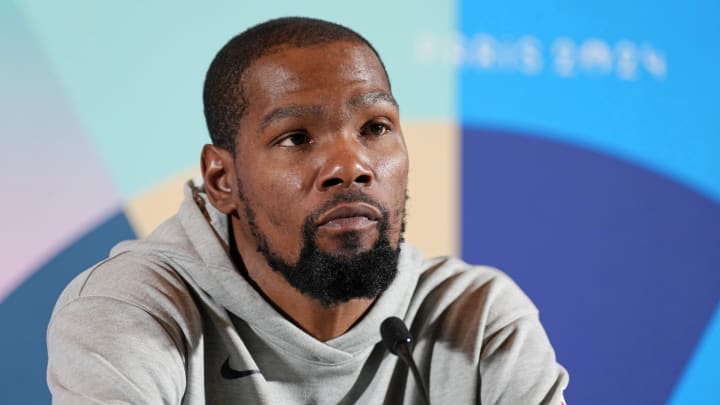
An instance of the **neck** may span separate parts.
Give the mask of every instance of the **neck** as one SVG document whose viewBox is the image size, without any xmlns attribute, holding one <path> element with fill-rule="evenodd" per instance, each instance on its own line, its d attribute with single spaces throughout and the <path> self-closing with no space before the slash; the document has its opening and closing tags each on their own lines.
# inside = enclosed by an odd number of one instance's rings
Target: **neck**
<svg viewBox="0 0 720 405">
<path fill-rule="evenodd" d="M 320 301 L 302 293 L 288 283 L 284 276 L 270 267 L 262 253 L 258 252 L 256 247 L 249 244 L 244 244 L 234 238 L 234 234 L 237 230 L 233 222 L 230 241 L 231 251 L 233 260 L 253 287 L 272 305 L 283 315 L 307 333 L 321 341 L 328 341 L 345 333 L 364 315 L 373 303 L 375 299 L 354 299 L 328 307 L 321 305 Z"/>
</svg>

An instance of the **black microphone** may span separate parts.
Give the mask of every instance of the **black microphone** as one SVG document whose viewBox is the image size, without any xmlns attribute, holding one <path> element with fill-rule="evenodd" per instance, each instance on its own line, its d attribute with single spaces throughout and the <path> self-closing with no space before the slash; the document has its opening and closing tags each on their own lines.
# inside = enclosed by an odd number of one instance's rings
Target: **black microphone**
<svg viewBox="0 0 720 405">
<path fill-rule="evenodd" d="M 421 377 L 418 369 L 411 354 L 411 348 L 413 339 L 406 326 L 402 320 L 394 316 L 388 318 L 383 321 L 380 327 L 380 331 L 383 342 L 390 352 L 398 356 L 411 370 L 426 405 L 430 405 L 429 393 Z"/>
</svg>

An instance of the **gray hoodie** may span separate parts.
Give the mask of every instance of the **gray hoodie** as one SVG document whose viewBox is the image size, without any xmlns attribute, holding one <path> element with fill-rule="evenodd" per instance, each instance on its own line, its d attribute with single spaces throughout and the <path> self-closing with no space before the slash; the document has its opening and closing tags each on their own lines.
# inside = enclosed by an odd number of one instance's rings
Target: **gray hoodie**
<svg viewBox="0 0 720 405">
<path fill-rule="evenodd" d="M 383 347 L 378 326 L 390 315 L 404 319 L 416 341 L 413 353 L 434 404 L 560 404 L 569 376 L 557 362 L 533 304 L 507 276 L 493 268 L 469 265 L 457 259 L 445 257 L 424 261 L 417 250 L 406 244 L 402 245 L 398 276 L 362 319 L 346 333 L 327 342 L 316 340 L 283 316 L 255 290 L 235 268 L 228 255 L 228 220 L 188 186 L 180 211 L 143 240 L 123 242 L 113 249 L 109 258 L 79 275 L 64 291 L 56 304 L 48 330 L 48 383 L 56 404 L 421 404 L 420 394 L 406 366 Z"/>
</svg>

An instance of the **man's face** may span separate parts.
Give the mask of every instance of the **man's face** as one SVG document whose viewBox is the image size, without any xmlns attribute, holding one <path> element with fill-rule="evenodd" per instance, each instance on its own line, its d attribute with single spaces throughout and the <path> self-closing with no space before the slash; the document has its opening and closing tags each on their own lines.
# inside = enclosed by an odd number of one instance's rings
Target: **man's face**
<svg viewBox="0 0 720 405">
<path fill-rule="evenodd" d="M 282 272 L 292 285 L 303 291 L 304 284 L 319 284 L 321 289 L 331 289 L 336 280 L 322 286 L 325 277 L 339 272 L 366 273 L 386 261 L 394 269 L 403 225 L 408 168 L 408 158 L 400 126 L 399 113 L 380 63 L 372 51 L 364 45 L 350 42 L 335 42 L 304 48 L 282 48 L 257 60 L 244 72 L 243 83 L 247 106 L 237 135 L 235 167 L 240 191 L 239 211 L 241 230 L 236 237 L 257 245 L 274 269 Z M 317 297 L 315 293 L 308 292 L 326 305 L 356 297 L 338 296 Z M 393 278 L 386 274 L 377 276 L 384 279 L 382 289 Z M 376 295 L 379 291 L 357 292 L 361 296 Z M 349 285 L 361 281 L 344 277 Z M 316 274 L 311 273 L 322 266 L 328 267 Z M 349 274 L 360 277 L 364 274 Z"/>
</svg>

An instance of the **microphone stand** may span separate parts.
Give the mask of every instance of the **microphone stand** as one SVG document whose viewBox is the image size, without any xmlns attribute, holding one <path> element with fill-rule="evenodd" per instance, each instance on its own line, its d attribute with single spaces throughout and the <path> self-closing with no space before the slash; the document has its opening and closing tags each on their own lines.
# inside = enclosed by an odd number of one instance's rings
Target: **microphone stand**
<svg viewBox="0 0 720 405">
<path fill-rule="evenodd" d="M 411 347 L 413 339 L 407 328 L 402 320 L 396 317 L 390 317 L 382 322 L 380 329 L 383 341 L 390 352 L 398 356 L 410 369 L 421 393 L 425 405 L 430 405 L 429 392 L 421 376 L 411 353 Z"/>
</svg>

